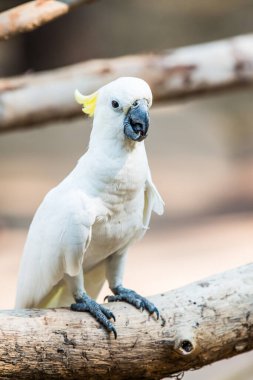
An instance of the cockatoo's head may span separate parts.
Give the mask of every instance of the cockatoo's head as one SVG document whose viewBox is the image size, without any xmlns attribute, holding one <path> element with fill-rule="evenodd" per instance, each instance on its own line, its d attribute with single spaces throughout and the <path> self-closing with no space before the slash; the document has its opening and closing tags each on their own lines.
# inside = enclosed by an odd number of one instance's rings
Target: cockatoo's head
<svg viewBox="0 0 253 380">
<path fill-rule="evenodd" d="M 131 140 L 137 142 L 142 141 L 147 135 L 149 124 L 149 109 L 152 103 L 152 95 L 150 87 L 144 80 L 133 77 L 122 77 L 113 81 L 101 88 L 96 92 L 88 96 L 83 96 L 77 89 L 75 93 L 76 101 L 83 106 L 83 112 L 90 116 L 94 116 L 94 128 L 96 128 L 96 134 L 108 135 Z"/>
</svg>

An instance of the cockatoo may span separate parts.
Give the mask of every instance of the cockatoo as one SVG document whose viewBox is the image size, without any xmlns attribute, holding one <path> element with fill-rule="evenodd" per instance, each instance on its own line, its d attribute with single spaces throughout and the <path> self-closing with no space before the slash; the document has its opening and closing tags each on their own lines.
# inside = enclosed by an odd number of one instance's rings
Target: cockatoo
<svg viewBox="0 0 253 380">
<path fill-rule="evenodd" d="M 113 295 L 107 297 L 108 302 L 125 301 L 140 309 L 145 309 L 159 318 L 159 311 L 150 301 L 133 291 L 123 287 L 122 282 L 125 261 L 128 249 L 134 242 L 143 237 L 149 225 L 152 210 L 159 214 L 163 214 L 164 204 L 152 180 L 143 140 L 147 137 L 149 125 L 149 109 L 152 103 L 152 94 L 149 85 L 142 79 L 131 77 L 121 77 L 104 86 L 90 96 L 84 96 L 76 89 L 75 96 L 84 113 L 94 117 L 93 126 L 87 152 L 82 156 L 74 170 L 57 186 L 48 193 L 39 207 L 30 226 L 21 262 L 16 295 L 16 308 L 47 307 L 70 306 L 71 310 L 89 312 L 109 332 L 113 332 L 116 339 L 117 333 L 111 318 L 116 319 L 110 310 L 94 301 L 107 279 Z"/>
</svg>

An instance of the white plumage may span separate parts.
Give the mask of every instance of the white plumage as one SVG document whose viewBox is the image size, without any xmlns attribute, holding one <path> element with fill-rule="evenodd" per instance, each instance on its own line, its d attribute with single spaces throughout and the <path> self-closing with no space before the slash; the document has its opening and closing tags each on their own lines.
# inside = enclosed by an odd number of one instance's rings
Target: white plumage
<svg viewBox="0 0 253 380">
<path fill-rule="evenodd" d="M 163 202 L 152 181 L 143 141 L 133 141 L 124 135 L 124 120 L 134 102 L 139 99 L 145 99 L 150 107 L 152 100 L 152 94 L 146 82 L 137 78 L 119 78 L 100 89 L 96 94 L 94 108 L 94 121 L 88 150 L 71 173 L 56 187 L 48 193 L 38 209 L 31 224 L 24 250 L 19 274 L 16 301 L 16 308 L 68 306 L 86 291 L 92 297 L 96 297 L 107 277 L 111 289 L 121 285 L 125 258 L 128 247 L 135 241 L 143 236 L 148 227 L 152 210 L 159 214 L 163 213 Z M 112 106 L 112 102 L 115 98 L 119 106 L 116 111 Z"/>
</svg>

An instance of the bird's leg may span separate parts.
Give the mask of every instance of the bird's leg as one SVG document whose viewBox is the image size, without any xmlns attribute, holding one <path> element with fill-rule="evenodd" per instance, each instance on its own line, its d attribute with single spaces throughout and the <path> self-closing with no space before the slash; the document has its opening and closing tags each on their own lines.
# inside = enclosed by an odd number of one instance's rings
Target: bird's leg
<svg viewBox="0 0 253 380">
<path fill-rule="evenodd" d="M 159 312 L 155 305 L 145 298 L 134 291 L 123 287 L 122 283 L 124 264 L 126 256 L 126 251 L 122 251 L 114 254 L 107 259 L 106 272 L 107 280 L 108 278 L 110 288 L 114 294 L 104 298 L 110 302 L 124 301 L 136 307 L 137 309 L 146 310 L 151 314 L 155 314 L 158 320 L 159 316 Z"/>
<path fill-rule="evenodd" d="M 71 304 L 70 308 L 74 311 L 84 312 L 88 312 L 109 332 L 113 332 L 115 339 L 117 338 L 117 333 L 115 328 L 109 319 L 113 319 L 115 322 L 115 316 L 110 310 L 99 304 L 90 297 L 87 294 L 84 289 L 83 282 L 83 274 L 81 273 L 80 275 L 73 277 L 67 276 L 67 282 L 70 287 L 76 303 Z"/>
</svg>

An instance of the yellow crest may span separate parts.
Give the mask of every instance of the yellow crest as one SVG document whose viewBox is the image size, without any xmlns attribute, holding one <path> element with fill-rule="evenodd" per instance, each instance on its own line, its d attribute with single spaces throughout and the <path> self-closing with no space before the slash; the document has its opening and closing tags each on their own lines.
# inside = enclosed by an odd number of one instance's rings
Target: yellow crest
<svg viewBox="0 0 253 380">
<path fill-rule="evenodd" d="M 86 114 L 91 117 L 93 116 L 95 111 L 98 93 L 99 92 L 94 92 L 93 94 L 86 96 L 82 95 L 76 88 L 75 93 L 75 99 L 77 102 L 77 103 L 82 105 L 83 106 L 82 111 Z"/>
</svg>

